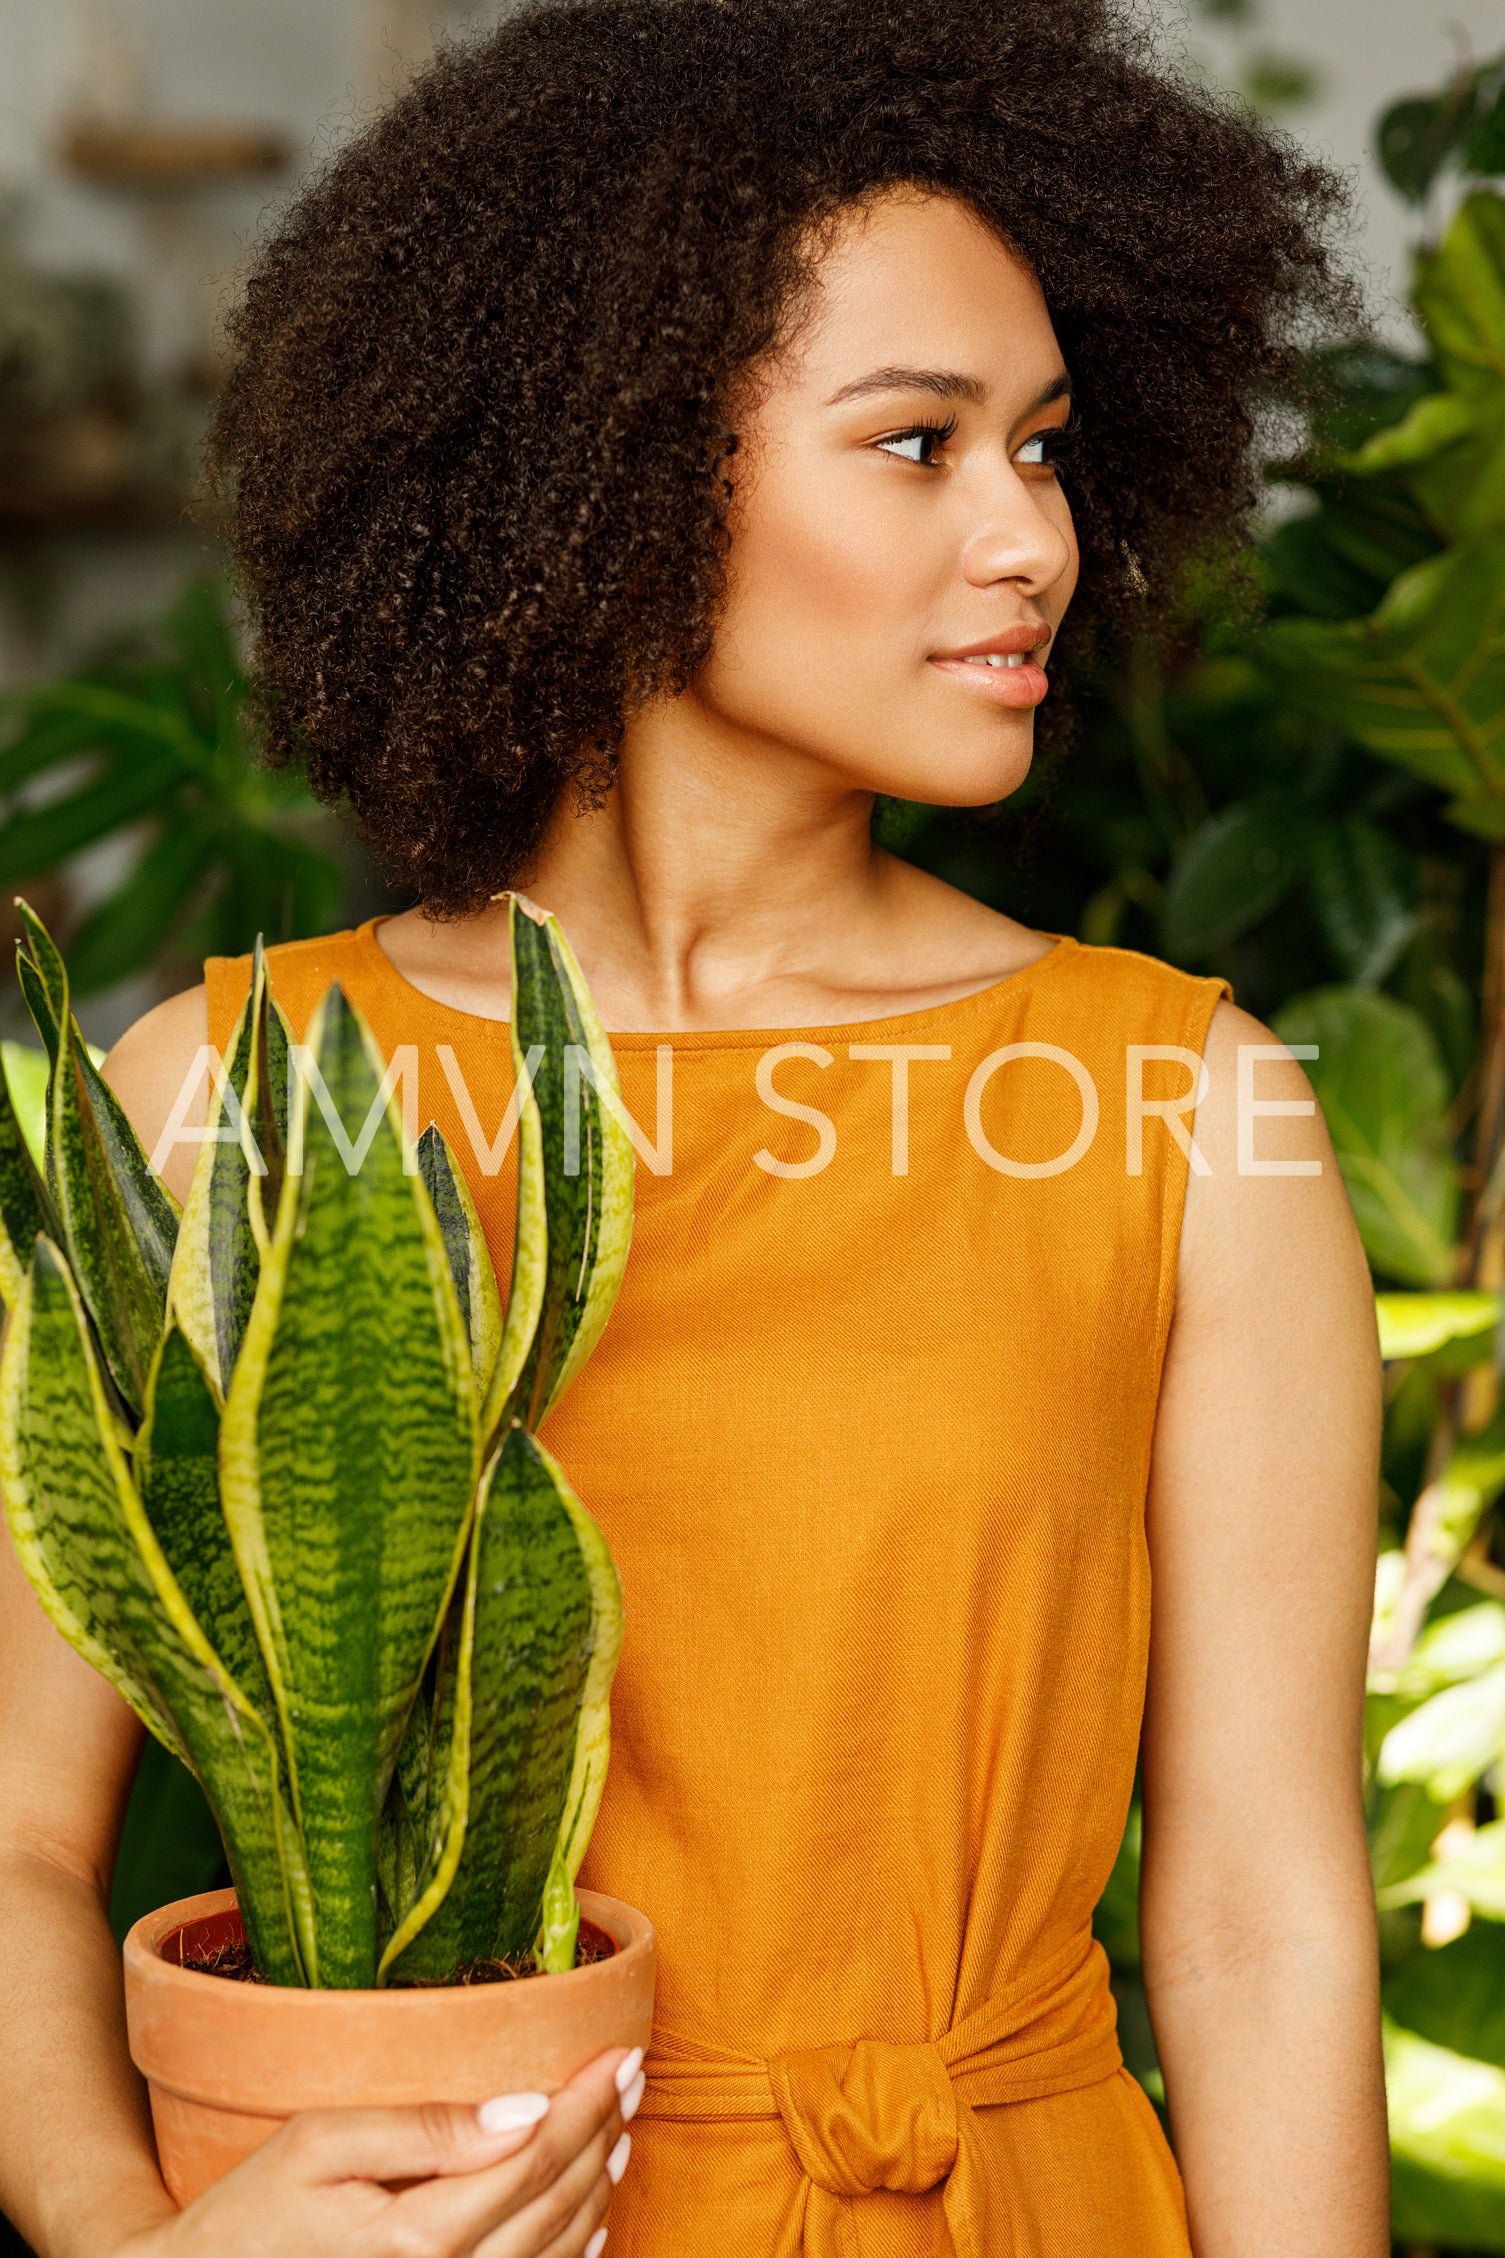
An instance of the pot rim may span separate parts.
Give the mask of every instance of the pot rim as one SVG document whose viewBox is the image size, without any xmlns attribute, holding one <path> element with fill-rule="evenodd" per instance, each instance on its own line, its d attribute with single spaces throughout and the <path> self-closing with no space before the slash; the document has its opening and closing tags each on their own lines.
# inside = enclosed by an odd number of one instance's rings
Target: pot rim
<svg viewBox="0 0 1505 2258">
<path fill-rule="evenodd" d="M 519 1986 L 508 1984 L 428 1985 L 417 1987 L 358 1987 L 338 1988 L 236 1984 L 208 1971 L 179 1965 L 162 1957 L 161 1947 L 167 1938 L 195 1922 L 239 1910 L 237 1893 L 232 1887 L 173 1901 L 143 1916 L 128 1930 L 122 1949 L 126 1974 L 137 1985 L 148 1984 L 159 1997 L 177 1996 L 184 2005 L 211 1985 L 223 2011 L 233 2012 L 230 2002 L 237 1997 L 254 2005 L 257 2013 L 279 2012 L 276 2002 L 302 2014 L 335 2013 L 347 2002 L 382 2003 L 381 2013 L 432 2016 L 441 2001 L 450 2012 L 495 2012 L 499 1998 L 517 1996 Z M 652 1922 L 637 1909 L 602 1893 L 579 1888 L 576 1893 L 582 1914 L 610 1937 L 616 1949 L 609 1958 L 546 1976 L 548 1986 L 570 1985 L 576 1990 L 609 1971 L 652 1954 L 656 1937 Z"/>
</svg>

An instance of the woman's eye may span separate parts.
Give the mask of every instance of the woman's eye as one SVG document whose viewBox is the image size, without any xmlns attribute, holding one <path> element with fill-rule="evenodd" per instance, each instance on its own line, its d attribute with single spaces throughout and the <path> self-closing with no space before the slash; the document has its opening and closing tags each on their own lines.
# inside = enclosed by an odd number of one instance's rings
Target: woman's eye
<svg viewBox="0 0 1505 2258">
<path fill-rule="evenodd" d="M 955 425 L 944 426 L 918 426 L 885 437 L 876 443 L 879 448 L 905 460 L 924 466 L 932 465 L 939 447 L 954 435 Z"/>
<path fill-rule="evenodd" d="M 1068 451 L 1075 434 L 1076 424 L 1073 418 L 1062 425 L 1046 427 L 1032 435 L 1018 449 L 1015 459 L 1018 464 L 1050 468 L 1059 474 L 1062 469 L 1062 453 Z"/>
</svg>

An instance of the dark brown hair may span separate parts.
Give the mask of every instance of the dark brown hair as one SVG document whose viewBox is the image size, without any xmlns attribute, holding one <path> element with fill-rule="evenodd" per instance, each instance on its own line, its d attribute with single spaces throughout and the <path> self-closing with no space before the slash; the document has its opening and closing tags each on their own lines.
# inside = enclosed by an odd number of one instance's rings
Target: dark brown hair
<svg viewBox="0 0 1505 2258">
<path fill-rule="evenodd" d="M 1081 423 L 1068 477 L 1083 553 L 1079 610 L 1098 622 L 1164 593 L 1180 560 L 1251 506 L 1253 414 L 1292 382 L 1299 336 L 1345 303 L 1323 239 L 1340 200 L 1333 178 L 1237 108 L 1158 67 L 1127 9 L 1107 0 L 533 0 L 486 39 L 450 49 L 301 195 L 262 253 L 232 328 L 238 359 L 211 437 L 211 464 L 233 477 L 230 538 L 257 625 L 259 699 L 269 760 L 302 759 L 321 798 L 349 801 L 390 882 L 440 915 L 462 914 L 526 871 L 561 791 L 602 792 L 633 700 L 686 684 L 710 649 L 724 555 L 735 379 L 778 338 L 814 224 L 851 201 L 903 181 L 965 198 L 1038 274 L 1076 387 Z"/>
</svg>

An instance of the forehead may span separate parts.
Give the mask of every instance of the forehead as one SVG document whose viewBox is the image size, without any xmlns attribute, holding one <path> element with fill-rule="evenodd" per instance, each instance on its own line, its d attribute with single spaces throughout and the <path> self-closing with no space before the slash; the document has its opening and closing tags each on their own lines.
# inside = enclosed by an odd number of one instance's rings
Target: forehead
<svg viewBox="0 0 1505 2258">
<path fill-rule="evenodd" d="M 812 292 L 785 368 L 803 386 L 838 388 L 866 369 L 895 365 L 951 369 L 980 377 L 992 392 L 1023 388 L 1031 397 L 1060 372 L 1062 359 L 1040 285 L 1029 268 L 970 207 L 954 198 L 912 190 L 892 191 L 838 215 L 817 261 Z"/>
</svg>

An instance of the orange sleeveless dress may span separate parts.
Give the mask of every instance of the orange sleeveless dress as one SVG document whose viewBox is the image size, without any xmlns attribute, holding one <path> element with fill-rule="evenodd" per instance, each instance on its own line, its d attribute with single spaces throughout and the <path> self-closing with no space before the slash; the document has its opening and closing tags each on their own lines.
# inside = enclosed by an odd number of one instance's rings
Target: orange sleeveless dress
<svg viewBox="0 0 1505 2258">
<path fill-rule="evenodd" d="M 624 1288 L 604 1338 L 545 1433 L 608 1538 L 624 1584 L 628 1636 L 613 1699 L 612 1769 L 583 1880 L 645 1908 L 662 1943 L 658 2020 L 632 2162 L 610 2214 L 615 2258 L 1189 2258 L 1180 2182 L 1150 2104 L 1121 2064 L 1104 1958 L 1089 1929 L 1131 1798 L 1145 1677 L 1151 1595 L 1143 1512 L 1161 1362 L 1170 1318 L 1187 1162 L 1168 1113 L 1137 1121 L 1131 1076 L 1151 1100 L 1185 1094 L 1223 987 L 1134 954 L 1062 940 L 1040 961 L 978 995 L 881 1021 L 781 1031 L 614 1036 L 625 1105 L 641 1132 L 635 1236 Z M 416 1047 L 419 1126 L 436 1119 L 466 1171 L 502 1281 L 511 1270 L 512 1155 L 492 1148 L 512 1084 L 506 1026 L 428 1000 L 384 956 L 375 918 L 355 931 L 272 949 L 273 988 L 297 1032 L 337 978 L 386 1053 Z M 247 958 L 207 962 L 210 1039 L 222 1051 L 250 976 Z M 1184 1055 L 1136 1061 L 1130 1047 L 1167 1046 Z"/>
</svg>

